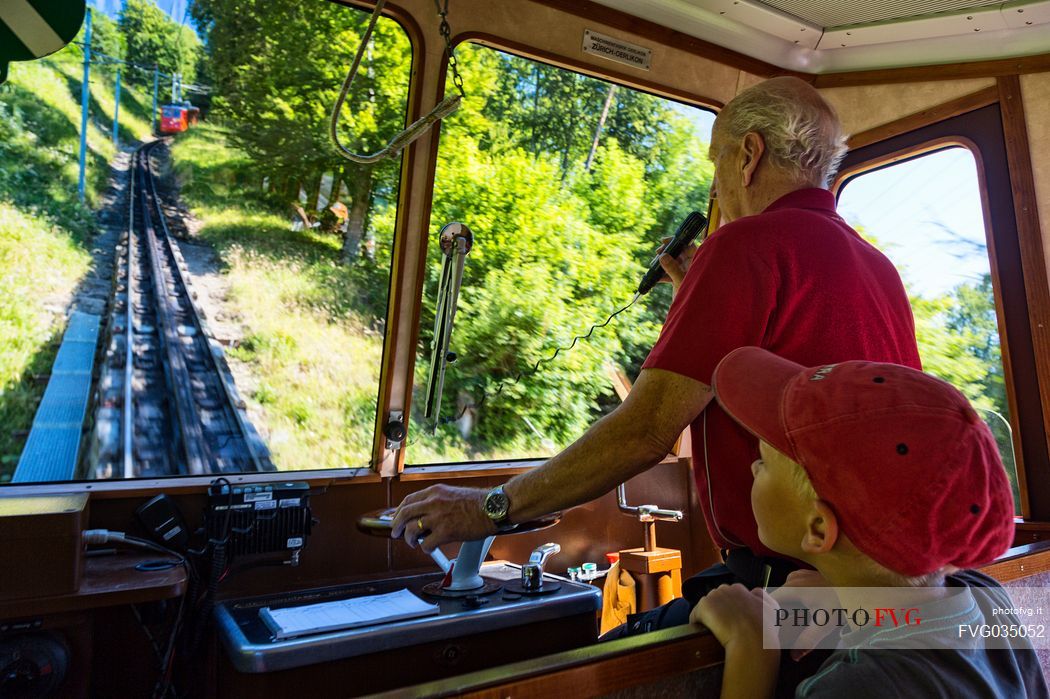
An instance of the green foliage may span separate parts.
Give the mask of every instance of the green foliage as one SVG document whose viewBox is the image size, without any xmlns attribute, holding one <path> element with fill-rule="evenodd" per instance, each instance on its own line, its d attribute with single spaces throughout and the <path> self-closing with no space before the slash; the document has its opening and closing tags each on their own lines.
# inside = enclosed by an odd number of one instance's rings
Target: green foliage
<svg viewBox="0 0 1050 699">
<path fill-rule="evenodd" d="M 12 432 L 28 429 L 43 388 L 33 380 L 34 374 L 46 374 L 56 352 L 48 343 L 60 336 L 63 320 L 44 311 L 44 299 L 70 290 L 87 270 L 90 258 L 74 238 L 60 228 L 45 214 L 35 213 L 0 200 L 0 338 L 0 419 L 0 456 L 9 457 L 0 462 L 0 480 L 4 480 L 13 470 L 22 445 Z"/>
<path fill-rule="evenodd" d="M 251 160 L 243 152 L 225 143 L 226 132 L 210 122 L 205 122 L 177 139 L 173 147 L 174 171 L 183 196 L 203 225 L 198 236 L 215 247 L 230 289 L 225 308 L 247 331 L 240 345 L 227 351 L 230 359 L 248 364 L 257 383 L 242 388 L 251 406 L 252 420 L 266 438 L 276 464 L 286 470 L 367 466 L 370 459 L 378 393 L 378 378 L 382 355 L 382 336 L 373 329 L 374 319 L 363 312 L 355 275 L 358 265 L 348 268 L 339 263 L 339 240 L 311 231 L 294 232 L 260 192 L 260 182 Z M 385 299 L 389 270 L 384 268 L 381 289 Z"/>
<path fill-rule="evenodd" d="M 964 393 L 988 424 L 996 438 L 1014 493 L 1015 503 L 1020 501 L 1017 478 L 998 326 L 990 274 L 985 273 L 978 282 L 963 282 L 949 292 L 931 299 L 918 296 L 912 298 L 912 306 L 915 317 L 917 338 L 924 370 L 951 383 Z"/>
<path fill-rule="evenodd" d="M 157 65 L 161 71 L 169 73 L 181 72 L 183 83 L 195 83 L 202 48 L 200 41 L 192 30 L 169 17 L 155 4 L 147 0 L 126 0 L 119 19 L 119 27 L 123 33 L 126 47 L 125 60 L 147 66 Z"/>
<path fill-rule="evenodd" d="M 56 352 L 49 343 L 61 337 L 63 318 L 52 311 L 64 301 L 88 269 L 90 258 L 87 249 L 95 224 L 90 207 L 80 203 L 77 193 L 82 57 L 79 47 L 70 46 L 44 60 L 12 64 L 9 81 L 0 87 L 0 338 L 0 421 L 5 427 L 0 433 L 0 481 L 10 476 L 24 442 L 12 434 L 29 428 L 44 386 L 32 376 L 47 373 Z M 96 202 L 109 177 L 108 161 L 116 152 L 111 140 L 114 92 L 113 71 L 93 65 L 90 89 L 86 192 L 88 204 Z M 122 90 L 120 134 L 129 141 L 149 133 L 149 98 L 131 81 Z M 102 19 L 102 39 L 112 26 Z"/>
<path fill-rule="evenodd" d="M 301 184 L 309 191 L 324 172 L 337 172 L 350 190 L 352 240 L 342 258 L 352 261 L 376 203 L 395 199 L 399 163 L 394 159 L 375 165 L 359 165 L 341 159 L 330 145 L 328 118 L 370 15 L 332 3 L 304 3 L 293 0 L 199 0 L 193 4 L 194 16 L 207 33 L 210 66 L 217 89 L 214 110 L 231 128 L 231 141 L 251 156 L 261 174 L 280 186 L 286 202 L 296 198 Z M 380 20 L 344 107 L 340 132 L 344 144 L 354 152 L 367 154 L 378 150 L 404 127 L 412 54 L 405 31 L 391 20 Z"/>
<path fill-rule="evenodd" d="M 94 11 L 92 15 L 92 50 L 101 52 L 112 58 L 124 59 L 126 50 L 126 37 L 117 22 L 100 12 Z M 83 42 L 85 35 L 85 30 L 83 26 L 74 41 Z"/>
<path fill-rule="evenodd" d="M 465 221 L 475 233 L 475 245 L 468 258 L 452 344 L 459 357 L 446 374 L 442 417 L 456 417 L 466 407 L 474 408 L 472 431 L 464 444 L 453 424 L 442 425 L 411 458 L 445 460 L 465 445 L 477 459 L 541 454 L 575 439 L 614 398 L 605 367 L 610 363 L 627 366 L 636 372 L 657 335 L 669 302 L 668 291 L 660 290 L 608 328 L 596 329 L 591 337 L 531 373 L 534 366 L 627 303 L 661 236 L 670 234 L 679 222 L 674 216 L 705 207 L 712 171 L 690 121 L 658 98 L 619 88 L 602 130 L 597 129 L 610 88 L 607 83 L 470 44 L 456 49 L 468 96 L 459 112 L 443 122 L 432 219 L 434 228 L 453 220 Z M 428 270 L 416 387 L 421 391 L 426 385 L 436 289 L 441 262 L 434 252 Z M 584 166 L 597 132 L 599 144 L 589 170 Z"/>
</svg>

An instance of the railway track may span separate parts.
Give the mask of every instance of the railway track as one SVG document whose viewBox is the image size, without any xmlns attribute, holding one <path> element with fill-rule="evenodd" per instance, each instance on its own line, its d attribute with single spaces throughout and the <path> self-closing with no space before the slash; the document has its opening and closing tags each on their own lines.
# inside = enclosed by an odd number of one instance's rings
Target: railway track
<svg viewBox="0 0 1050 699">
<path fill-rule="evenodd" d="M 169 230 L 155 182 L 150 153 L 159 141 L 142 146 L 134 155 L 128 191 L 127 227 L 118 252 L 107 344 L 99 377 L 94 435 L 87 459 L 87 476 L 104 479 L 216 474 L 275 470 L 268 451 L 246 416 L 219 344 L 213 340 L 196 305 L 184 263 Z"/>
</svg>

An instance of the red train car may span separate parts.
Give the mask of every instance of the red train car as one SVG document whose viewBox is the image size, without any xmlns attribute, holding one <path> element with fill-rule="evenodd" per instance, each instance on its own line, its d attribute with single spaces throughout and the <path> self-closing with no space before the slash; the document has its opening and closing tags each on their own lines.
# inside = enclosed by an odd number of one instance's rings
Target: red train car
<svg viewBox="0 0 1050 699">
<path fill-rule="evenodd" d="M 164 134 L 183 132 L 187 130 L 189 122 L 188 117 L 188 108 L 182 105 L 174 104 L 168 104 L 161 107 L 160 132 Z"/>
</svg>

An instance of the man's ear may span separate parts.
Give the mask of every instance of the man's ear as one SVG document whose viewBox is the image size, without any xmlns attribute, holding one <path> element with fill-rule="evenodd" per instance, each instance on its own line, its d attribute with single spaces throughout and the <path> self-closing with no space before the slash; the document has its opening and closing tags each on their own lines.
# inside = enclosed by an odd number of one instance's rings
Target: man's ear
<svg viewBox="0 0 1050 699">
<path fill-rule="evenodd" d="M 756 132 L 748 132 L 744 137 L 742 145 L 742 159 L 741 168 L 742 182 L 745 187 L 750 186 L 762 157 L 766 149 L 763 136 Z"/>
<path fill-rule="evenodd" d="M 801 546 L 804 553 L 811 554 L 820 554 L 830 552 L 839 538 L 839 529 L 835 513 L 825 501 L 817 499 L 813 501 L 807 518 L 806 527 Z"/>
</svg>

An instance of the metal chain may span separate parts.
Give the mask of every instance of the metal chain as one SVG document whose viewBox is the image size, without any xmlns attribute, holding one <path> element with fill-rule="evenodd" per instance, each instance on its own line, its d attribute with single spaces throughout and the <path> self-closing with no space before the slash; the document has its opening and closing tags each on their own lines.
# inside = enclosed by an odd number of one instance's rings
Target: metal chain
<svg viewBox="0 0 1050 699">
<path fill-rule="evenodd" d="M 449 0 L 444 0 L 444 7 L 441 6 L 440 0 L 434 0 L 436 9 L 441 21 L 439 27 L 439 31 L 444 40 L 448 54 L 448 62 L 452 75 L 452 81 L 462 97 L 466 97 L 463 85 L 463 81 L 461 75 L 459 74 L 457 61 L 451 43 L 451 30 L 447 18 Z"/>
</svg>

